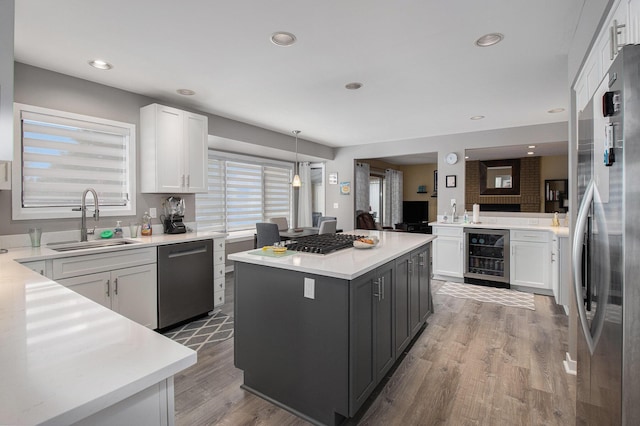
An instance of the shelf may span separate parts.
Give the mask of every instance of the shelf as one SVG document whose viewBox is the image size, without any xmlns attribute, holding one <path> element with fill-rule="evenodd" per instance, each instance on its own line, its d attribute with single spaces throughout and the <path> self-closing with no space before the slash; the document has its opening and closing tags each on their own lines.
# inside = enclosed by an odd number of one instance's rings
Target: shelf
<svg viewBox="0 0 640 426">
<path fill-rule="evenodd" d="M 418 194 L 426 194 L 429 192 L 427 191 L 417 191 Z"/>
</svg>

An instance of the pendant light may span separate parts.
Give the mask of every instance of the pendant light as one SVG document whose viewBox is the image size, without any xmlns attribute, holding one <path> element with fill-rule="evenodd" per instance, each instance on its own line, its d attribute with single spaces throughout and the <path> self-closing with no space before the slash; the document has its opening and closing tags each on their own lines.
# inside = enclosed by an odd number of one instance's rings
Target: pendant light
<svg viewBox="0 0 640 426">
<path fill-rule="evenodd" d="M 293 130 L 292 132 L 295 136 L 295 154 L 294 175 L 292 185 L 294 187 L 301 187 L 301 181 L 298 172 L 298 135 L 300 132 L 300 130 Z"/>
</svg>

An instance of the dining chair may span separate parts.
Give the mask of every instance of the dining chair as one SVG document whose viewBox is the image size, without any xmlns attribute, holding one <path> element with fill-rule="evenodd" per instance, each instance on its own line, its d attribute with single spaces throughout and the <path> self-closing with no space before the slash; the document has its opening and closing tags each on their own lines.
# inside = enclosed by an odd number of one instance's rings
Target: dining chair
<svg viewBox="0 0 640 426">
<path fill-rule="evenodd" d="M 284 231 L 288 229 L 289 227 L 288 222 L 286 217 L 274 217 L 270 219 L 270 222 L 273 223 L 277 224 L 280 231 Z"/>
<path fill-rule="evenodd" d="M 256 247 L 261 248 L 265 246 L 270 246 L 276 242 L 280 242 L 280 237 L 279 232 L 278 225 L 274 223 L 256 223 Z"/>
<path fill-rule="evenodd" d="M 337 221 L 335 220 L 326 220 L 320 223 L 320 225 L 318 234 L 334 234 L 336 233 L 337 225 Z"/>
<path fill-rule="evenodd" d="M 332 220 L 336 220 L 337 222 L 337 218 L 336 217 L 322 216 L 318 219 L 317 227 L 320 227 L 321 223 L 325 221 Z"/>
</svg>

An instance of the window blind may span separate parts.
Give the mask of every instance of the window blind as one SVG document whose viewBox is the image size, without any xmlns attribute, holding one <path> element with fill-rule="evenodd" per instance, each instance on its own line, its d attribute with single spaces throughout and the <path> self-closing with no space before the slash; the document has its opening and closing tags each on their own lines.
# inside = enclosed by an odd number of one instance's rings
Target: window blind
<svg viewBox="0 0 640 426">
<path fill-rule="evenodd" d="M 291 223 L 290 219 L 291 201 L 291 170 L 277 167 L 264 166 L 264 220 L 267 221 L 274 217 L 286 217 L 289 223 Z"/>
<path fill-rule="evenodd" d="M 256 222 L 267 221 L 273 217 L 286 217 L 290 222 L 292 203 L 291 177 L 293 166 L 288 163 L 283 163 L 247 156 L 218 152 L 211 149 L 208 154 L 208 194 L 196 194 L 196 219 L 199 229 L 224 232 L 254 230 Z"/>
<path fill-rule="evenodd" d="M 129 160 L 128 155 L 131 132 L 130 127 L 107 124 L 29 111 L 21 111 L 22 167 L 22 207 L 35 209 L 39 208 L 79 206 L 82 192 L 89 187 L 96 189 L 101 206 L 126 206 L 129 201 Z"/>
<path fill-rule="evenodd" d="M 196 194 L 196 210 L 195 215 L 199 230 L 207 231 L 224 232 L 226 229 L 226 213 L 224 167 L 224 161 L 216 159 L 211 151 L 208 152 L 208 165 L 207 180 L 208 192 L 205 194 Z"/>
</svg>

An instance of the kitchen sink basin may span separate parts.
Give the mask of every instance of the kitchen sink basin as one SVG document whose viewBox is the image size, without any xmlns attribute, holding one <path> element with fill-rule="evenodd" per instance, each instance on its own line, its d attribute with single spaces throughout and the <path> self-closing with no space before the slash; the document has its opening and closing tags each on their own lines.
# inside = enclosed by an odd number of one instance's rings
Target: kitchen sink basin
<svg viewBox="0 0 640 426">
<path fill-rule="evenodd" d="M 118 246 L 134 244 L 140 243 L 137 241 L 122 239 L 116 239 L 114 240 L 96 240 L 81 242 L 76 241 L 74 242 L 52 243 L 48 244 L 47 247 L 52 250 L 60 252 L 71 251 L 75 250 L 92 249 L 97 248 Z"/>
</svg>

